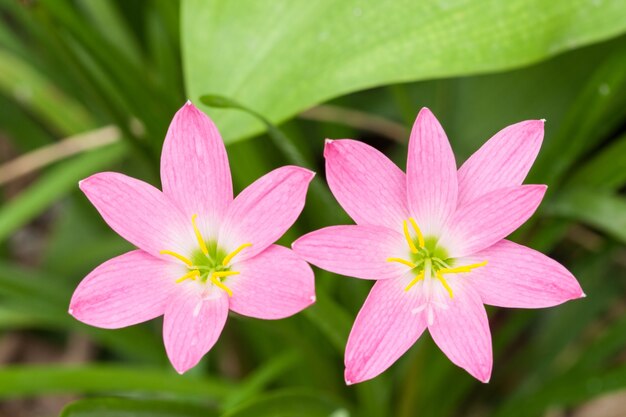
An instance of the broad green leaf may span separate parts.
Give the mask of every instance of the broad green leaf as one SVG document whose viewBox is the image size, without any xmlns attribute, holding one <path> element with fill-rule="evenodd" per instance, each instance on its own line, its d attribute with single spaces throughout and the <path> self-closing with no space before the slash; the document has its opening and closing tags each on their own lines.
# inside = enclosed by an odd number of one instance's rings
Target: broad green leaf
<svg viewBox="0 0 626 417">
<path fill-rule="evenodd" d="M 39 180 L 12 200 L 0 208 L 0 241 L 4 240 L 16 230 L 44 211 L 48 206 L 76 188 L 78 181 L 96 172 L 112 165 L 127 154 L 127 146 L 123 143 L 116 144 L 77 156 L 58 165 L 45 172 Z"/>
<path fill-rule="evenodd" d="M 605 191 L 586 188 L 576 188 L 567 190 L 555 197 L 546 210 L 550 214 L 563 217 L 574 220 L 580 221 L 598 229 L 614 237 L 622 242 L 626 242 L 626 198 Z"/>
<path fill-rule="evenodd" d="M 81 399 L 66 406 L 61 413 L 59 417 L 209 417 L 217 415 L 213 409 L 208 407 L 186 402 L 179 402 L 159 400 L 133 399 L 127 398 L 96 398 L 92 399 Z"/>
<path fill-rule="evenodd" d="M 38 396 L 43 394 L 88 393 L 118 393 L 122 392 L 145 393 L 155 393 L 175 395 L 182 397 L 192 397 L 218 401 L 231 394 L 235 388 L 230 382 L 221 379 L 195 378 L 177 375 L 174 371 L 166 372 L 148 368 L 128 366 L 100 365 L 74 366 L 44 365 L 14 365 L 0 369 L 0 398 L 32 396 Z"/>
<path fill-rule="evenodd" d="M 351 92 L 390 83 L 496 71 L 532 63 L 568 49 L 616 36 L 626 29 L 624 1 L 557 0 L 548 2 L 541 0 L 500 0 L 427 2 L 406 1 L 384 2 L 372 0 L 322 1 L 285 0 L 268 3 L 246 0 L 230 2 L 198 0 L 184 0 L 182 4 L 183 57 L 188 95 L 193 100 L 204 94 L 220 94 L 246 104 L 274 122 L 280 122 L 317 103 Z M 246 115 L 210 111 L 228 142 L 259 132 L 263 126 Z"/>
<path fill-rule="evenodd" d="M 222 415 L 222 417 L 330 417 L 334 416 L 339 417 L 349 417 L 350 415 L 346 408 L 342 404 L 323 393 L 300 390 L 286 390 L 281 392 L 277 392 L 255 399 L 244 405 Z"/>
</svg>

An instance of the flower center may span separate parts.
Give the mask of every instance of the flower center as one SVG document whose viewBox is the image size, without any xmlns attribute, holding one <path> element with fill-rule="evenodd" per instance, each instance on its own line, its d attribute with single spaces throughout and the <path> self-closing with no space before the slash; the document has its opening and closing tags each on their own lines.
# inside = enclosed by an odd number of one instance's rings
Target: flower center
<svg viewBox="0 0 626 417">
<path fill-rule="evenodd" d="M 424 237 L 414 218 L 409 218 L 409 220 L 403 222 L 403 232 L 410 250 L 410 260 L 399 258 L 388 258 L 387 261 L 400 263 L 409 267 L 416 274 L 413 280 L 409 283 L 405 289 L 407 292 L 419 281 L 432 278 L 438 280 L 446 290 L 452 299 L 454 295 L 452 289 L 443 275 L 457 273 L 466 273 L 483 266 L 487 264 L 487 261 L 473 264 L 454 267 L 455 259 L 449 258 L 447 252 L 444 248 L 437 246 L 438 239 L 435 237 Z M 409 222 L 413 230 L 415 237 L 411 234 L 409 229 Z"/>
<path fill-rule="evenodd" d="M 239 274 L 239 272 L 231 270 L 231 262 L 242 250 L 253 245 L 250 243 L 244 243 L 232 252 L 228 253 L 219 248 L 216 241 L 205 241 L 200 232 L 196 223 L 197 215 L 193 215 L 191 220 L 195 235 L 200 248 L 193 252 L 190 257 L 186 257 L 178 253 L 168 250 L 161 250 L 160 253 L 171 256 L 181 261 L 187 266 L 188 272 L 176 280 L 176 283 L 181 283 L 187 280 L 198 280 L 203 283 L 209 282 L 227 292 L 229 296 L 233 295 L 232 290 L 225 285 L 223 281 L 227 277 Z"/>
</svg>

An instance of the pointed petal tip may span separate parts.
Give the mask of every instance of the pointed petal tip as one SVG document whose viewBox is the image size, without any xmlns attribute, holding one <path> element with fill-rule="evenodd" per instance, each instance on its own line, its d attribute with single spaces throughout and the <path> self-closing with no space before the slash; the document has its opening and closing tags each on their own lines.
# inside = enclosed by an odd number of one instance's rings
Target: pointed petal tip
<svg viewBox="0 0 626 417">
<path fill-rule="evenodd" d="M 189 99 L 188 99 L 185 104 L 185 106 L 193 106 L 193 104 L 191 100 Z"/>
<path fill-rule="evenodd" d="M 330 139 L 326 138 L 325 141 L 325 143 L 323 153 L 324 158 L 328 158 L 330 154 L 330 152 L 336 148 L 334 145 L 335 140 Z"/>
<path fill-rule="evenodd" d="M 541 123 L 545 124 L 546 120 L 547 119 L 543 118 L 538 121 L 543 122 Z"/>
<path fill-rule="evenodd" d="M 316 301 L 316 295 L 311 295 L 309 298 L 309 300 L 312 302 L 310 303 L 315 303 Z"/>
<path fill-rule="evenodd" d="M 345 382 L 347 386 L 349 386 L 353 385 L 353 382 L 347 379 L 346 378 Z"/>
</svg>

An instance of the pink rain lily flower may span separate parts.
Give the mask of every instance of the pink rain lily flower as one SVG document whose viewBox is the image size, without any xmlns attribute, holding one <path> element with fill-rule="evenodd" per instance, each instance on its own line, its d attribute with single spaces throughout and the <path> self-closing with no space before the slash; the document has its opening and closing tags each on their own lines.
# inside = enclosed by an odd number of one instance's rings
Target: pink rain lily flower
<svg viewBox="0 0 626 417">
<path fill-rule="evenodd" d="M 216 342 L 225 324 L 229 309 L 242 315 L 265 319 L 279 319 L 295 314 L 315 302 L 314 279 L 312 269 L 288 248 L 273 244 L 295 221 L 303 209 L 307 188 L 315 173 L 299 167 L 287 166 L 275 170 L 254 182 L 234 199 L 228 158 L 218 130 L 210 119 L 189 102 L 174 116 L 164 143 L 161 162 L 163 192 L 146 183 L 118 173 L 99 173 L 81 181 L 80 187 L 111 228 L 138 248 L 101 264 L 81 282 L 72 297 L 69 312 L 80 321 L 101 328 L 119 328 L 143 322 L 163 315 L 163 337 L 168 357 L 176 370 L 182 373 L 195 366 Z"/>
<path fill-rule="evenodd" d="M 489 382 L 492 368 L 491 336 L 484 304 L 516 308 L 536 308 L 553 306 L 584 295 L 576 279 L 559 263 L 536 251 L 504 239 L 526 221 L 538 207 L 546 190 L 546 185 L 521 185 L 539 150 L 543 135 L 543 121 L 531 120 L 512 125 L 499 132 L 479 149 L 458 171 L 450 144 L 440 124 L 429 110 L 424 108 L 419 113 L 410 136 L 406 174 L 380 152 L 365 144 L 351 140 L 328 140 L 325 149 L 327 179 L 332 192 L 357 225 L 327 227 L 303 236 L 292 245 L 295 252 L 314 265 L 336 273 L 359 278 L 377 280 L 358 315 L 350 334 L 345 353 L 345 378 L 348 385 L 373 378 L 383 372 L 411 347 L 427 327 L 435 342 L 451 361 L 482 382 Z"/>
</svg>

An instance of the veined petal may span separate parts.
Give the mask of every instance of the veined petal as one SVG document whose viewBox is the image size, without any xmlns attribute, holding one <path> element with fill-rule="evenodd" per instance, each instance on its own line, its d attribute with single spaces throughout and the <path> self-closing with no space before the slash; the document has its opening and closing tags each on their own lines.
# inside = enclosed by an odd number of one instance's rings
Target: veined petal
<svg viewBox="0 0 626 417">
<path fill-rule="evenodd" d="M 185 286 L 181 286 L 180 290 L 170 300 L 165 310 L 163 328 L 163 335 L 166 351 L 171 363 L 178 373 L 182 374 L 196 365 L 205 354 L 213 347 L 222 331 L 228 315 L 228 295 L 220 289 L 213 288 L 209 297 L 205 297 L 198 289 L 194 281 Z"/>
<path fill-rule="evenodd" d="M 228 159 L 223 141 L 216 127 L 209 117 L 195 107 L 191 102 L 187 102 L 176 114 L 171 123 L 164 142 L 161 160 L 161 179 L 164 193 L 176 204 L 189 220 L 194 214 L 198 214 L 198 225 L 204 236 L 216 236 L 217 227 L 233 198 L 232 182 Z"/>
<path fill-rule="evenodd" d="M 501 130 L 488 141 L 463 164 L 458 172 L 459 201 L 458 207 L 468 203 L 491 191 L 501 188 L 521 185 L 529 171 L 540 149 L 544 132 L 544 120 L 528 120 L 507 127 Z"/>
<path fill-rule="evenodd" d="M 345 357 L 345 380 L 348 385 L 361 382 L 375 377 L 387 369 L 414 344 L 427 326 L 425 317 L 421 312 L 421 308 L 424 303 L 421 291 L 404 291 L 407 285 L 413 277 L 408 275 L 403 278 L 377 281 L 369 294 L 355 321 L 347 343 Z"/>
<path fill-rule="evenodd" d="M 422 229 L 425 235 L 438 235 L 448 219 L 452 216 L 457 205 L 457 196 L 458 192 L 456 164 L 453 152 L 443 128 L 429 109 L 423 108 L 418 115 L 411 133 L 409 144 L 407 164 L 407 183 L 408 207 L 410 212 Z"/>
<path fill-rule="evenodd" d="M 314 275 L 309 265 L 289 249 L 278 245 L 270 245 L 266 250 L 253 257 L 233 265 L 233 270 L 241 272 L 225 283 L 232 289 L 233 294 L 229 301 L 231 311 L 244 315 L 264 319 L 278 319 L 287 317 L 299 312 L 315 302 L 315 294 Z"/>
<path fill-rule="evenodd" d="M 327 181 L 332 192 L 341 205 L 357 224 L 364 225 L 378 225 L 396 229 L 401 225 L 403 221 L 409 218 L 407 206 L 406 185 L 406 176 L 394 163 L 382 153 L 374 148 L 362 142 L 347 140 L 327 140 L 324 151 L 324 155 L 326 159 L 326 173 Z"/>
<path fill-rule="evenodd" d="M 487 383 L 490 379 L 493 362 L 491 336 L 487 315 L 479 294 L 468 284 L 458 278 L 448 280 L 454 294 L 453 298 L 444 296 L 439 299 L 445 303 L 445 307 L 436 309 L 433 323 L 428 326 L 432 338 L 439 347 L 454 364 L 464 369 L 473 376 L 482 382 Z"/>
<path fill-rule="evenodd" d="M 261 252 L 283 235 L 299 216 L 304 206 L 308 185 L 314 176 L 314 172 L 295 166 L 285 166 L 272 171 L 259 179 L 249 186 L 238 195 L 230 206 L 225 220 L 221 227 L 219 238 L 219 244 L 230 251 L 235 250 L 240 244 L 251 243 L 251 247 L 247 248 L 236 257 L 237 262 L 247 259 Z"/>
<path fill-rule="evenodd" d="M 584 297 L 584 293 L 574 276 L 561 264 L 537 251 L 510 241 L 503 240 L 473 255 L 468 263 L 478 259 L 488 261 L 487 265 L 474 270 L 467 276 L 468 280 L 479 293 L 483 303 L 496 306 L 515 308 L 540 308 L 554 306 L 573 299 Z"/>
<path fill-rule="evenodd" d="M 318 267 L 335 273 L 358 278 L 377 280 L 381 279 L 398 278 L 410 268 L 397 262 L 389 262 L 388 259 L 394 257 L 406 257 L 406 242 L 401 234 L 385 227 L 375 226 L 345 225 L 347 226 L 331 226 L 306 234 L 293 243 L 292 248 L 297 254 L 310 263 Z"/>
<path fill-rule="evenodd" d="M 139 248 L 157 257 L 161 256 L 159 252 L 166 249 L 181 253 L 185 253 L 196 244 L 190 224 L 190 219 L 186 219 L 177 207 L 160 191 L 154 187 L 142 181 L 117 173 L 105 172 L 92 175 L 79 183 L 80 188 L 95 207 L 109 226 L 122 237 Z"/>
<path fill-rule="evenodd" d="M 539 205 L 547 189 L 546 185 L 521 185 L 523 186 L 512 187 L 495 190 L 459 208 L 439 241 L 439 245 L 447 249 L 450 256 L 455 258 L 470 255 L 488 247 L 509 235 L 526 221 L 535 211 Z"/>
<path fill-rule="evenodd" d="M 181 267 L 156 258 L 141 250 L 135 250 L 111 259 L 99 266 L 83 279 L 74 292 L 70 304 L 69 313 L 80 321 L 93 326 L 104 328 L 121 328 L 150 320 L 163 314 L 167 301 L 175 289 L 176 270 Z"/>
</svg>

